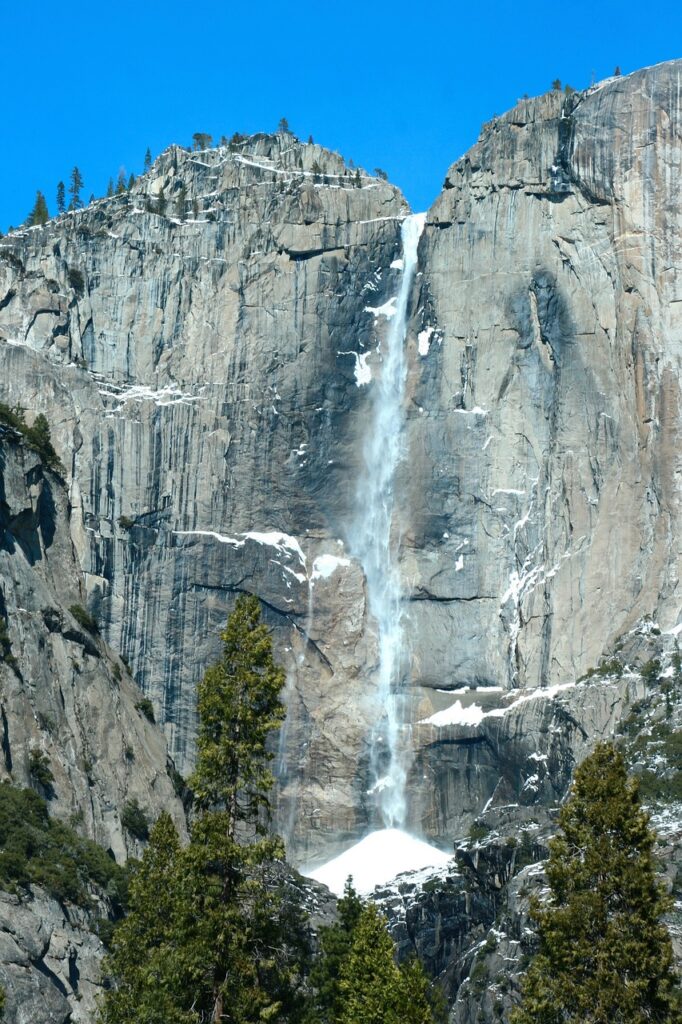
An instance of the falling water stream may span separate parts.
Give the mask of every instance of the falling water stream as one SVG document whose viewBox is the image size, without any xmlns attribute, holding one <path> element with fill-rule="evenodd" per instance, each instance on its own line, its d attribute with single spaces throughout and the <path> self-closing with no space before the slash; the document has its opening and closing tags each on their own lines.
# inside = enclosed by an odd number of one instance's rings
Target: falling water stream
<svg viewBox="0 0 682 1024">
<path fill-rule="evenodd" d="M 386 338 L 381 345 L 382 360 L 379 375 L 372 387 L 371 422 L 364 449 L 364 464 L 357 488 L 355 521 L 349 538 L 353 552 L 363 566 L 366 579 L 369 610 L 376 623 L 378 647 L 378 675 L 376 696 L 381 714 L 371 738 L 372 794 L 384 828 L 401 828 L 405 824 L 407 809 L 406 793 L 407 751 L 405 741 L 405 683 L 407 662 L 404 639 L 401 587 L 397 559 L 396 531 L 393 524 L 395 475 L 402 454 L 406 368 L 404 345 L 407 328 L 407 305 L 417 265 L 418 244 L 424 226 L 425 214 L 410 215 L 402 223 L 402 279 Z"/>
</svg>

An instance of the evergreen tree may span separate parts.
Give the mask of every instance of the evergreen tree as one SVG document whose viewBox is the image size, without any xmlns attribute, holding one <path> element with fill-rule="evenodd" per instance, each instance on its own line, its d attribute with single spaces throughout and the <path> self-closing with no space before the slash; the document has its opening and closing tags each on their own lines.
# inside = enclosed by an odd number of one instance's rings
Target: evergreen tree
<svg viewBox="0 0 682 1024">
<path fill-rule="evenodd" d="M 151 151 L 148 146 L 144 158 L 144 171 L 145 173 L 150 170 L 152 163 L 152 158 Z"/>
<path fill-rule="evenodd" d="M 27 226 L 44 225 L 49 219 L 49 214 L 45 198 L 41 191 L 37 191 L 35 203 L 33 208 L 27 220 Z"/>
<path fill-rule="evenodd" d="M 197 132 L 192 135 L 193 141 L 193 150 L 198 151 L 209 149 L 212 143 L 212 137 L 209 133 Z"/>
<path fill-rule="evenodd" d="M 346 881 L 343 897 L 338 901 L 337 908 L 339 919 L 334 925 L 320 928 L 319 939 L 320 949 L 318 957 L 310 973 L 310 986 L 313 992 L 307 1018 L 311 1024 L 336 1024 L 340 1017 L 343 1007 L 343 998 L 340 985 L 341 968 L 348 957 L 354 941 L 355 931 L 363 913 L 363 904 L 352 885 L 352 877 Z"/>
<path fill-rule="evenodd" d="M 51 434 L 47 419 L 43 413 L 38 413 L 31 427 L 25 429 L 25 436 L 30 445 L 40 454 L 44 462 L 51 468 L 57 471 L 63 471 L 63 468 L 51 441 Z"/>
<path fill-rule="evenodd" d="M 681 1020 L 682 1006 L 675 978 L 670 937 L 660 918 L 670 904 L 655 874 L 653 852 L 655 838 L 639 800 L 636 781 L 628 780 L 622 755 L 610 744 L 600 744 L 577 770 L 570 796 L 559 815 L 561 834 L 550 842 L 547 877 L 551 893 L 548 903 L 533 902 L 531 910 L 538 926 L 540 946 L 522 985 L 523 1004 L 512 1015 L 513 1024 L 647 1024 L 672 1024 Z"/>
<path fill-rule="evenodd" d="M 80 196 L 80 192 L 83 187 L 84 182 L 80 171 L 78 167 L 74 166 L 70 176 L 69 193 L 71 197 L 71 201 L 69 205 L 69 209 L 78 209 L 82 207 L 82 201 Z"/>
<path fill-rule="evenodd" d="M 279 839 L 268 834 L 268 794 L 273 782 L 267 740 L 283 719 L 284 711 L 279 695 L 284 682 L 284 671 L 274 663 L 270 633 L 261 622 L 259 601 L 253 596 L 241 596 L 222 634 L 223 653 L 219 662 L 208 669 L 198 689 L 199 724 L 196 767 L 190 781 L 195 794 L 195 815 L 189 847 L 180 851 L 169 819 L 158 821 L 130 893 L 130 915 L 118 931 L 109 965 L 117 986 L 104 996 L 101 1024 L 207 1024 L 228 1019 L 234 1024 L 254 1024 L 265 1020 L 294 1022 L 300 1018 L 300 1000 L 297 990 L 301 969 L 302 920 L 295 907 L 282 902 L 273 875 L 273 862 L 284 854 Z"/>
<path fill-rule="evenodd" d="M 116 986 L 105 993 L 101 1006 L 100 1021 L 104 1024 L 188 1024 L 195 1024 L 199 1018 L 190 1010 L 182 1008 L 187 996 L 178 988 L 182 983 L 176 939 L 180 902 L 181 856 L 179 840 L 170 816 L 163 812 L 152 829 L 149 842 L 141 862 L 130 883 L 129 894 L 130 912 L 114 932 L 111 952 L 104 962 L 104 971 L 116 978 Z"/>
<path fill-rule="evenodd" d="M 287 133 L 290 131 L 288 121 L 285 117 L 282 117 L 278 124 L 278 133 Z"/>
<path fill-rule="evenodd" d="M 428 996 L 428 982 L 420 965 L 416 961 L 404 968 L 398 968 L 394 958 L 394 945 L 386 927 L 386 922 L 374 904 L 368 904 L 363 910 L 355 929 L 352 947 L 341 967 L 339 983 L 342 1001 L 338 1024 L 432 1024 L 434 1019 Z"/>
<path fill-rule="evenodd" d="M 114 194 L 114 185 L 113 180 L 110 176 L 108 183 L 106 197 L 111 198 Z"/>
<path fill-rule="evenodd" d="M 116 194 L 120 195 L 126 192 L 126 182 L 125 171 L 122 167 L 118 174 L 116 186 Z"/>
<path fill-rule="evenodd" d="M 58 213 L 62 215 L 65 211 L 65 186 L 63 181 L 59 181 L 57 186 L 56 195 L 56 202 Z"/>
<path fill-rule="evenodd" d="M 131 173 L 128 179 L 127 185 L 126 187 L 129 192 L 135 184 L 136 182 L 135 174 Z"/>
</svg>

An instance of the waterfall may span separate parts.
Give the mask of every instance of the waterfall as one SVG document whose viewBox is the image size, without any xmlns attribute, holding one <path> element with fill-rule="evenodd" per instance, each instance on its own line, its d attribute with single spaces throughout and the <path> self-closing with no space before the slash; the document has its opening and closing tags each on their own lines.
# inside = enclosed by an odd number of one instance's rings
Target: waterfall
<svg viewBox="0 0 682 1024">
<path fill-rule="evenodd" d="M 405 688 L 407 663 L 402 618 L 402 598 L 397 559 L 397 544 L 392 534 L 395 474 L 402 454 L 406 368 L 404 345 L 407 328 L 407 304 L 416 269 L 418 244 L 425 223 L 425 214 L 409 215 L 402 223 L 402 279 L 386 339 L 381 346 L 382 361 L 379 375 L 372 388 L 371 422 L 364 448 L 364 464 L 356 494 L 356 515 L 350 539 L 353 552 L 362 565 L 365 573 L 369 610 L 376 623 L 378 646 L 377 702 L 380 708 L 380 717 L 370 738 L 372 785 L 369 791 L 385 827 L 403 827 L 407 810 L 406 794 L 407 752 L 404 740 L 405 712 Z"/>
</svg>

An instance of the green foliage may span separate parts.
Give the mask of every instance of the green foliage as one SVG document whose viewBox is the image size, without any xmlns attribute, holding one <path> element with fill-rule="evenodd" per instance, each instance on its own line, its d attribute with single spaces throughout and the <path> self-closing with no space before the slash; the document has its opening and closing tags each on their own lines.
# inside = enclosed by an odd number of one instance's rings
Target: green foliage
<svg viewBox="0 0 682 1024">
<path fill-rule="evenodd" d="M 471 842 L 477 843 L 486 838 L 490 833 L 491 829 L 484 821 L 475 821 L 471 826 L 469 830 L 469 838 Z"/>
<path fill-rule="evenodd" d="M 36 416 L 33 424 L 30 428 L 26 423 L 24 410 L 19 406 L 12 407 L 0 402 L 0 423 L 11 428 L 20 434 L 26 444 L 39 454 L 44 464 L 54 471 L 63 472 L 63 467 L 51 442 L 49 425 L 44 414 L 40 413 Z"/>
<path fill-rule="evenodd" d="M 91 890 L 95 885 L 110 897 L 117 908 L 125 905 L 127 889 L 127 874 L 97 844 L 80 836 L 65 824 L 49 817 L 46 802 L 32 790 L 16 788 L 4 781 L 0 786 L 0 884 L 11 892 L 32 884 L 40 885 L 58 899 L 67 899 L 80 906 L 88 907 L 92 905 Z"/>
<path fill-rule="evenodd" d="M 319 929 L 320 952 L 310 974 L 311 995 L 305 1019 L 308 1024 L 428 1024 L 443 1017 L 444 1009 L 440 999 L 432 995 L 427 977 L 418 961 L 412 960 L 400 967 L 395 963 L 395 949 L 384 919 L 373 904 L 365 905 L 355 891 L 350 877 L 338 905 L 339 920 L 333 925 Z"/>
<path fill-rule="evenodd" d="M 182 914 L 176 889 L 179 879 L 180 844 L 171 817 L 163 811 L 153 828 L 142 859 L 130 880 L 129 899 L 131 912 L 120 924 L 111 938 L 111 951 L 103 967 L 116 981 L 116 988 L 107 992 L 102 1003 L 100 1021 L 104 1024 L 171 1024 L 189 1024 L 200 1019 L 189 1010 L 183 1011 L 178 1008 L 185 1001 L 180 987 L 185 980 L 178 974 L 175 978 L 167 967 L 173 955 L 174 936 L 182 922 Z"/>
<path fill-rule="evenodd" d="M 341 967 L 339 984 L 342 1001 L 338 1024 L 432 1024 L 434 1018 L 428 995 L 428 980 L 418 962 L 414 961 L 400 969 L 395 962 L 393 942 L 387 930 L 385 921 L 374 904 L 368 904 L 363 909 L 354 930 L 352 946 Z"/>
<path fill-rule="evenodd" d="M 121 515 L 118 520 L 119 527 L 124 530 L 130 530 L 135 524 L 135 520 L 130 517 L 125 515 Z"/>
<path fill-rule="evenodd" d="M 58 214 L 63 214 L 65 211 L 65 186 L 63 181 L 59 181 L 57 185 L 56 194 L 56 202 Z"/>
<path fill-rule="evenodd" d="M 201 132 L 197 132 L 192 135 L 193 145 L 192 147 L 195 151 L 206 150 L 210 148 L 213 140 L 210 134 Z"/>
<path fill-rule="evenodd" d="M 41 786 L 50 793 L 54 780 L 54 776 L 51 770 L 50 763 L 48 756 L 37 748 L 32 748 L 29 753 L 29 774 L 32 781 Z"/>
<path fill-rule="evenodd" d="M 49 214 L 46 201 L 42 192 L 37 191 L 35 203 L 27 220 L 27 226 L 31 226 L 44 225 L 49 219 Z"/>
<path fill-rule="evenodd" d="M 641 667 L 640 672 L 642 677 L 648 685 L 654 685 L 658 680 L 661 670 L 660 660 L 656 659 L 650 659 Z"/>
<path fill-rule="evenodd" d="M 609 659 L 602 659 L 597 667 L 588 669 L 586 673 L 581 677 L 579 681 L 598 676 L 603 678 L 614 675 L 618 678 L 622 677 L 624 669 L 622 662 L 616 657 Z"/>
<path fill-rule="evenodd" d="M 336 1024 L 342 1012 L 344 999 L 340 984 L 341 969 L 348 957 L 353 944 L 355 931 L 362 916 L 363 904 L 353 887 L 351 877 L 346 882 L 343 896 L 339 901 L 337 907 L 339 919 L 333 925 L 321 928 L 319 934 L 319 955 L 314 964 L 310 974 L 310 985 L 312 993 L 308 1014 L 311 1024 Z"/>
<path fill-rule="evenodd" d="M 669 903 L 655 875 L 653 853 L 655 837 L 640 806 L 636 782 L 628 780 L 622 755 L 610 744 L 600 744 L 577 770 L 570 796 L 559 815 L 561 834 L 551 841 L 547 873 L 551 896 L 545 905 L 533 899 L 530 909 L 537 923 L 540 945 L 522 985 L 523 1003 L 512 1015 L 513 1024 L 600 1024 L 611 1021 L 644 1024 L 648 1021 L 669 1024 L 679 1020 L 682 1009 L 674 975 L 671 939 L 660 920 Z"/>
<path fill-rule="evenodd" d="M 255 597 L 240 597 L 222 635 L 223 651 L 220 661 L 208 669 L 198 689 L 199 724 L 196 767 L 191 779 L 197 813 L 188 848 L 181 850 L 170 819 L 162 816 L 152 830 L 141 867 L 131 886 L 131 913 L 115 935 L 109 966 L 115 985 L 104 997 L 101 1014 L 102 1024 L 191 1024 L 229 1018 L 233 1024 L 272 1020 L 300 1020 L 301 998 L 298 991 L 304 960 L 304 926 L 296 906 L 284 900 L 273 876 L 273 861 L 283 854 L 280 840 L 267 834 L 268 794 L 273 782 L 267 740 L 285 715 L 279 696 L 285 673 L 273 662 L 271 637 L 260 619 L 260 605 Z"/>
<path fill-rule="evenodd" d="M 149 698 L 144 697 L 135 704 L 136 709 L 144 715 L 150 723 L 155 723 L 155 718 L 153 704 Z"/>
<path fill-rule="evenodd" d="M 651 752 L 656 754 L 658 762 L 655 769 L 646 768 L 638 774 L 639 790 L 641 796 L 647 804 L 664 803 L 682 801 L 682 733 L 671 728 L 667 722 L 661 722 L 653 726 L 649 733 L 641 736 L 632 744 L 629 752 L 631 761 L 637 761 Z M 665 768 L 661 762 L 661 757 L 665 762 Z"/>
<path fill-rule="evenodd" d="M 69 607 L 69 611 L 80 626 L 95 636 L 99 634 L 99 627 L 94 617 L 87 612 L 81 605 L 75 604 Z"/>
<path fill-rule="evenodd" d="M 69 193 L 71 197 L 71 201 L 69 205 L 70 209 L 75 210 L 81 208 L 83 204 L 80 196 L 80 192 L 83 187 L 84 182 L 80 171 L 78 167 L 74 166 L 70 176 Z"/>
<path fill-rule="evenodd" d="M 41 457 L 44 463 L 51 469 L 63 472 L 63 467 L 51 442 L 51 436 L 48 422 L 44 414 L 39 413 L 36 417 L 32 426 L 25 429 L 24 436 L 27 442 Z"/>
<path fill-rule="evenodd" d="M 149 838 L 149 825 L 147 817 L 144 811 L 140 806 L 136 797 L 131 800 L 126 802 L 121 813 L 121 824 L 128 832 L 136 838 L 143 841 Z"/>
<path fill-rule="evenodd" d="M 152 156 L 151 151 L 148 146 L 144 158 L 144 171 L 145 173 L 150 170 L 152 163 Z"/>
<path fill-rule="evenodd" d="M 562 83 L 560 79 L 556 78 L 558 79 L 553 80 L 552 85 L 552 90 L 555 91 L 561 91 L 562 87 Z"/>
</svg>

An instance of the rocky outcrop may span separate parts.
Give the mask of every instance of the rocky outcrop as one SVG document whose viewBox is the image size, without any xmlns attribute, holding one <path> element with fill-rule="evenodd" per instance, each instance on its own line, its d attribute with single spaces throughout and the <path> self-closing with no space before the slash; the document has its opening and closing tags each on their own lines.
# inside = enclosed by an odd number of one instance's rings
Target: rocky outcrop
<svg viewBox="0 0 682 1024">
<path fill-rule="evenodd" d="M 71 612 L 85 601 L 82 576 L 69 533 L 69 505 L 63 482 L 43 465 L 39 457 L 5 429 L 0 444 L 0 777 L 21 786 L 33 785 L 49 800 L 51 813 L 72 823 L 113 853 L 119 861 L 140 850 L 139 842 L 122 827 L 121 815 L 127 801 L 136 800 L 152 821 L 162 807 L 171 811 L 180 830 L 184 831 L 184 811 L 172 785 L 164 737 L 139 708 L 142 697 L 123 663 L 94 632 L 84 626 Z M 36 773 L 33 762 L 41 759 L 48 773 Z"/>
<path fill-rule="evenodd" d="M 289 668 L 292 712 L 286 770 L 294 777 L 288 808 L 302 794 L 300 825 L 305 829 L 322 804 L 322 829 L 357 828 L 363 781 L 355 778 L 358 751 L 368 727 L 360 667 L 370 660 L 371 637 L 365 637 L 363 582 L 356 566 L 330 580 L 329 572 L 343 552 L 343 525 L 355 503 L 353 484 L 363 428 L 360 356 L 374 341 L 374 316 L 364 308 L 383 303 L 400 271 L 389 267 L 399 253 L 399 219 L 407 209 L 398 191 L 379 180 L 348 171 L 339 157 L 284 135 L 254 138 L 242 147 L 190 154 L 175 147 L 162 156 L 133 192 L 3 241 L 0 251 L 0 318 L 3 400 L 46 412 L 70 481 L 71 533 L 84 573 L 88 608 L 98 617 L 104 637 L 126 656 L 165 727 L 179 768 L 191 765 L 195 683 L 218 649 L 217 634 L 238 591 L 258 592 Z M 316 615 L 315 639 L 308 639 L 309 606 Z"/>
<path fill-rule="evenodd" d="M 525 101 L 485 126 L 478 144 L 448 171 L 443 191 L 429 213 L 420 253 L 422 273 L 413 333 L 421 332 L 425 354 L 415 353 L 404 487 L 411 497 L 405 515 L 404 574 L 412 586 L 413 679 L 431 687 L 465 682 L 530 687 L 568 681 L 595 664 L 605 647 L 642 615 L 656 612 L 664 629 L 676 625 L 680 609 L 678 533 L 679 344 L 680 208 L 677 186 L 682 130 L 678 93 L 682 64 L 671 61 L 569 96 L 556 92 Z"/>
<path fill-rule="evenodd" d="M 101 991 L 100 963 L 104 951 L 101 942 L 91 929 L 91 923 L 87 914 L 71 906 L 66 908 L 37 888 L 30 896 L 18 896 L 0 892 L 0 982 L 6 994 L 5 1018 L 15 1024 L 92 1024 L 96 1014 L 97 996 Z"/>
<path fill-rule="evenodd" d="M 238 591 L 258 592 L 287 668 L 288 721 L 279 745 L 279 824 L 298 863 L 332 855 L 371 823 L 369 735 L 381 710 L 374 697 L 378 645 L 351 539 L 363 497 L 358 492 L 372 385 L 401 272 L 399 226 L 407 206 L 392 185 L 346 168 L 340 157 L 281 133 L 194 154 L 172 147 L 130 192 L 0 241 L 0 399 L 46 413 L 70 487 L 70 533 L 83 574 L 87 605 L 109 643 L 129 660 L 184 771 L 193 762 L 194 684 L 218 649 L 217 633 Z M 412 295 L 404 455 L 394 490 L 411 672 L 411 722 L 429 720 L 452 700 L 436 691 L 490 685 L 527 691 L 574 682 L 640 616 L 654 612 L 667 630 L 678 618 L 678 288 L 680 253 L 678 62 L 671 62 L 568 96 L 556 92 L 521 104 L 485 127 L 478 144 L 448 171 L 443 191 L 427 216 Z M 549 739 L 558 728 L 574 756 L 614 722 L 609 703 L 632 699 L 626 677 L 584 708 L 593 691 L 578 687 L 555 704 L 494 696 L 476 726 L 415 724 L 410 823 L 446 845 L 467 827 L 491 798 L 500 803 L 530 800 L 535 753 L 539 789 L 552 788 L 570 772 Z"/>
</svg>

